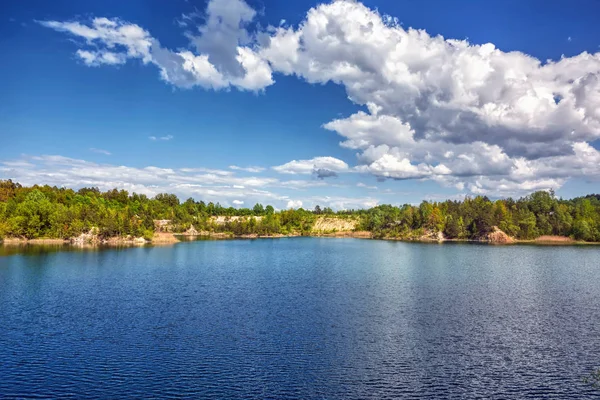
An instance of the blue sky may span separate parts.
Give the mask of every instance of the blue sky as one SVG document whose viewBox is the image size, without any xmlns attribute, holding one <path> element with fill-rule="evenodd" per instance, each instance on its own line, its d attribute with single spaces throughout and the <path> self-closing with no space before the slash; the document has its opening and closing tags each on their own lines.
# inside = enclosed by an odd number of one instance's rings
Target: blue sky
<svg viewBox="0 0 600 400">
<path fill-rule="evenodd" d="M 599 191 L 600 163 L 600 27 L 597 23 L 600 7 L 598 1 L 460 2 L 426 1 L 302 2 L 222 0 L 203 1 L 24 1 L 3 2 L 0 25 L 0 80 L 0 178 L 11 178 L 25 184 L 42 183 L 69 187 L 96 186 L 106 189 L 116 186 L 151 195 L 165 191 L 235 206 L 251 206 L 258 201 L 281 208 L 319 205 L 340 208 L 366 207 L 383 203 L 399 204 L 483 194 L 491 197 L 524 195 L 534 190 L 555 189 L 563 198 Z"/>
</svg>

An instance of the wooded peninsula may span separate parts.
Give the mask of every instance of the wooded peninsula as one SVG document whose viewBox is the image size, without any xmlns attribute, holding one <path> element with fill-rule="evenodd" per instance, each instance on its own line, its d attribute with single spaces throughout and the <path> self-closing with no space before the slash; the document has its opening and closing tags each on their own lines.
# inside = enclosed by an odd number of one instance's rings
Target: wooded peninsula
<svg viewBox="0 0 600 400">
<path fill-rule="evenodd" d="M 593 194 L 568 200 L 557 198 L 553 192 L 539 191 L 515 200 L 511 198 L 492 200 L 485 196 L 468 197 L 461 201 L 423 202 L 418 206 L 407 204 L 401 206 L 381 205 L 368 209 L 334 211 L 330 208 L 317 206 L 313 210 L 293 209 L 276 211 L 271 205 L 256 204 L 253 208 L 224 207 L 217 203 L 198 201 L 191 198 L 181 202 L 175 194 L 159 194 L 152 198 L 145 195 L 115 189 L 103 192 L 96 188 L 71 189 L 37 185 L 26 187 L 9 180 L 0 180 L 0 240 L 27 240 L 43 238 L 73 240 L 77 238 L 107 240 L 111 238 L 136 238 L 141 241 L 155 240 L 161 233 L 234 237 L 267 237 L 293 235 L 335 236 L 339 235 L 408 240 L 468 240 L 497 242 L 528 241 L 546 237 L 574 241 L 600 242 L 600 194 Z"/>
</svg>

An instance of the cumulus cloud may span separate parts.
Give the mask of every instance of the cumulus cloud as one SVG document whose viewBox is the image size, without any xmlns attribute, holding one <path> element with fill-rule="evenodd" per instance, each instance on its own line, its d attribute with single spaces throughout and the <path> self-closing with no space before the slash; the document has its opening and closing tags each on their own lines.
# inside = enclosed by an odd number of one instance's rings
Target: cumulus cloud
<svg viewBox="0 0 600 400">
<path fill-rule="evenodd" d="M 598 153 L 589 143 L 600 138 L 600 54 L 583 53 L 577 56 L 544 62 L 521 52 L 503 52 L 490 43 L 481 45 L 430 35 L 423 30 L 405 29 L 394 18 L 380 14 L 358 2 L 338 0 L 312 8 L 298 27 L 274 28 L 259 53 L 270 61 L 273 70 L 302 78 L 311 83 L 333 82 L 344 86 L 350 99 L 358 104 L 367 106 L 368 112 L 360 111 L 346 118 L 336 119 L 325 124 L 324 128 L 335 132 L 343 138 L 340 146 L 358 151 L 358 170 L 385 179 L 431 179 L 446 185 L 461 186 L 474 192 L 515 193 L 563 185 L 565 176 L 589 176 L 595 169 L 581 161 L 595 159 Z"/>
<path fill-rule="evenodd" d="M 322 168 L 318 168 L 313 171 L 313 174 L 319 179 L 323 179 L 331 177 L 336 177 L 339 175 L 335 171 Z"/>
<path fill-rule="evenodd" d="M 163 48 L 149 33 L 137 25 L 116 19 L 96 18 L 89 23 L 45 21 L 41 25 L 82 38 L 84 47 L 76 53 L 86 65 L 118 65 L 132 58 L 156 65 L 165 81 L 180 87 L 198 86 L 215 90 L 234 87 L 244 90 L 261 90 L 274 83 L 273 73 L 292 75 L 311 83 L 334 83 L 344 87 L 351 101 L 368 109 L 324 123 L 323 127 L 341 136 L 340 146 L 357 153 L 357 164 L 351 168 L 345 162 L 331 157 L 297 160 L 275 167 L 275 171 L 286 174 L 312 174 L 318 178 L 334 176 L 342 172 L 356 171 L 373 175 L 381 179 L 430 179 L 443 185 L 478 193 L 515 194 L 537 189 L 558 188 L 571 178 L 598 179 L 598 151 L 590 144 L 600 139 L 600 53 L 585 53 L 556 60 L 542 61 L 518 51 L 500 51 L 492 43 L 478 44 L 431 35 L 423 30 L 402 27 L 395 18 L 380 14 L 357 1 L 337 0 L 311 8 L 298 26 L 290 26 L 285 23 L 250 32 L 249 28 L 258 14 L 242 0 L 210 0 L 202 23 L 187 33 L 191 50 L 175 51 Z"/>
<path fill-rule="evenodd" d="M 287 208 L 290 209 L 294 209 L 301 208 L 303 204 L 303 202 L 299 200 L 289 200 L 287 203 Z"/>
<path fill-rule="evenodd" d="M 178 87 L 187 88 L 198 86 L 208 89 L 218 90 L 233 86 L 242 90 L 259 91 L 274 83 L 269 63 L 254 51 L 251 36 L 245 28 L 254 19 L 256 12 L 241 0 L 212 0 L 207 4 L 205 23 L 197 27 L 197 32 L 187 33 L 191 46 L 195 47 L 196 52 L 185 50 L 172 50 L 161 46 L 160 42 L 147 31 L 136 24 L 114 18 L 97 17 L 89 21 L 37 21 L 42 26 L 66 33 L 83 40 L 83 48 L 76 50 L 76 56 L 89 66 L 124 64 L 129 59 L 139 59 L 145 64 L 153 64 L 158 68 L 162 79 Z M 190 24 L 185 20 L 185 27 Z"/>
<path fill-rule="evenodd" d="M 242 0 L 212 0 L 207 5 L 205 23 L 197 27 L 197 32 L 188 34 L 192 45 L 196 48 L 197 54 L 207 54 L 210 62 L 219 70 L 232 76 L 242 76 L 244 71 L 237 57 L 239 44 L 248 44 L 252 41 L 245 27 L 255 18 L 256 12 Z"/>
<path fill-rule="evenodd" d="M 235 200 L 232 201 L 233 204 L 237 206 L 240 206 L 244 204 L 244 201 L 235 199 Z"/>
<path fill-rule="evenodd" d="M 323 179 L 329 177 L 335 177 L 340 172 L 345 172 L 349 170 L 348 164 L 343 161 L 333 157 L 317 157 L 307 160 L 294 160 L 279 166 L 273 167 L 273 170 L 283 174 L 312 174 L 318 178 Z"/>
</svg>

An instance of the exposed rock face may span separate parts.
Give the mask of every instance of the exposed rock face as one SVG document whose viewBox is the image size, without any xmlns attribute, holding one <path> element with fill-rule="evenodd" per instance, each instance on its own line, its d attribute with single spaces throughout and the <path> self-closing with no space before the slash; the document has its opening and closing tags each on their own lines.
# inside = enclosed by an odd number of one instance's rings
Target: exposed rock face
<svg viewBox="0 0 600 400">
<path fill-rule="evenodd" d="M 172 220 L 154 220 L 155 230 L 158 232 L 171 232 L 172 230 Z"/>
<path fill-rule="evenodd" d="M 317 218 L 317 219 L 312 229 L 315 232 L 350 232 L 355 230 L 359 222 L 355 219 L 348 219 L 332 217 L 321 216 Z"/>
<path fill-rule="evenodd" d="M 71 243 L 76 244 L 95 244 L 100 242 L 100 240 L 98 236 L 99 231 L 98 228 L 92 227 L 88 233 L 83 233 L 76 237 L 71 238 Z"/>
<path fill-rule="evenodd" d="M 75 245 L 90 245 L 107 244 L 111 245 L 130 244 L 144 244 L 148 242 L 142 237 L 134 237 L 130 235 L 124 236 L 120 236 L 105 238 L 101 238 L 99 235 L 99 229 L 95 227 L 90 229 L 89 233 L 83 233 L 76 237 L 71 238 L 70 242 Z"/>
<path fill-rule="evenodd" d="M 198 236 L 199 234 L 199 232 L 195 229 L 193 225 L 190 225 L 190 228 L 184 232 L 185 235 L 192 236 Z"/>
<path fill-rule="evenodd" d="M 419 239 L 419 240 L 424 241 L 436 241 L 441 242 L 446 240 L 445 236 L 444 236 L 443 232 L 439 231 L 426 231 Z"/>
<path fill-rule="evenodd" d="M 134 237 L 130 235 L 124 236 L 119 236 L 106 238 L 99 235 L 100 231 L 97 227 L 93 227 L 86 233 L 82 233 L 78 236 L 67 239 L 57 238 L 38 238 L 34 239 L 18 238 L 5 238 L 3 242 L 5 244 L 16 244 L 20 243 L 39 244 L 65 244 L 69 243 L 73 245 L 83 247 L 101 245 L 99 244 L 116 245 L 123 245 L 130 244 L 141 245 L 148 242 L 144 237 Z"/>
<path fill-rule="evenodd" d="M 488 242 L 493 243 L 501 244 L 510 243 L 514 243 L 515 239 L 511 237 L 501 230 L 496 226 L 493 226 L 491 232 L 487 234 L 486 238 Z"/>
</svg>

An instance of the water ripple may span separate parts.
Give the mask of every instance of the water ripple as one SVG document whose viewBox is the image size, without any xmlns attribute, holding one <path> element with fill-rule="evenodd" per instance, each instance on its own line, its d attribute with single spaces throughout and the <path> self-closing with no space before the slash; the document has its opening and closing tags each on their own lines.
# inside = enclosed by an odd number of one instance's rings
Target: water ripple
<svg viewBox="0 0 600 400">
<path fill-rule="evenodd" d="M 597 283 L 600 253 L 598 248 L 558 248 L 471 246 L 438 246 L 345 239 L 341 240 L 298 239 L 271 241 L 188 242 L 171 247 L 116 249 L 93 252 L 64 252 L 11 255 L 0 259 L 0 398 L 85 398 L 380 399 L 490 399 L 572 399 L 599 398 L 597 393 L 580 379 L 600 364 L 600 287 Z"/>
</svg>

